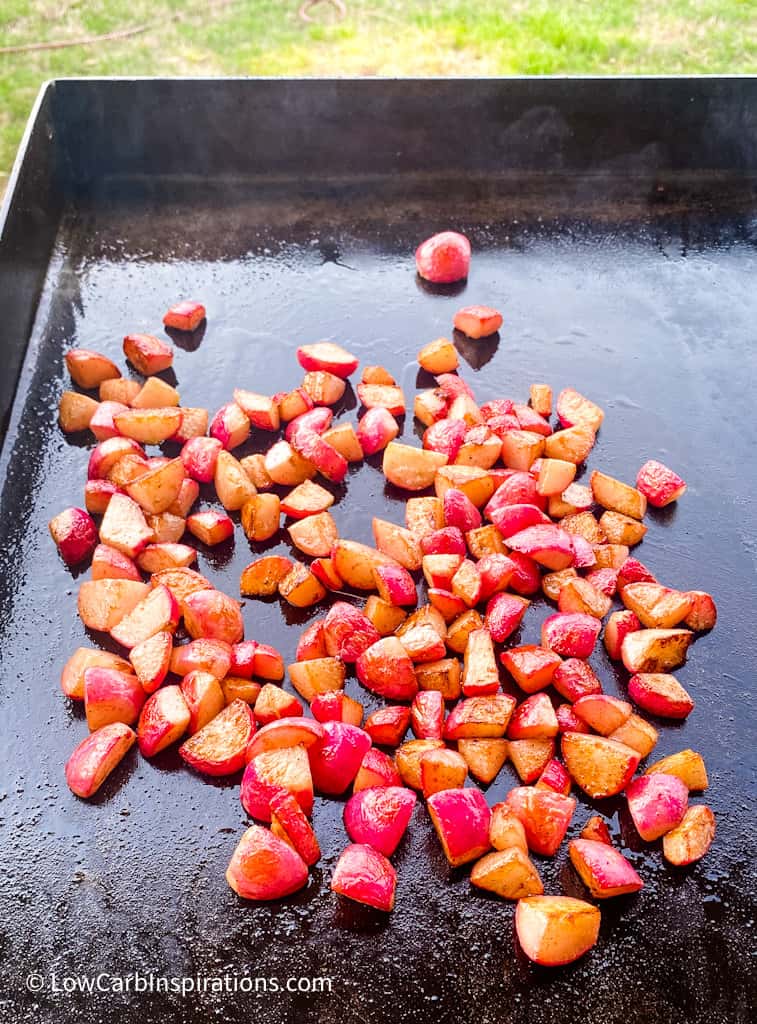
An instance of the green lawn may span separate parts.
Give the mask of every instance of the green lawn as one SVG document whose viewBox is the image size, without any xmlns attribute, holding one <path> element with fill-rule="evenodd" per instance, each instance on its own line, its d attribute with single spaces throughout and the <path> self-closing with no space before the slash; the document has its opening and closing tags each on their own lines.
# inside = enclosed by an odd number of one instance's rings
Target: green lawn
<svg viewBox="0 0 757 1024">
<path fill-rule="evenodd" d="M 348 18 L 338 23 L 325 2 L 313 12 L 319 23 L 308 26 L 297 18 L 297 0 L 104 0 L 4 0 L 0 6 L 0 46 L 80 38 L 149 24 L 147 31 L 126 39 L 63 49 L 0 55 L 0 189 L 10 166 L 39 83 L 51 77 L 93 75 L 459 75 L 591 73 L 757 73 L 757 20 L 754 0 L 469 0 L 347 0 Z"/>
</svg>

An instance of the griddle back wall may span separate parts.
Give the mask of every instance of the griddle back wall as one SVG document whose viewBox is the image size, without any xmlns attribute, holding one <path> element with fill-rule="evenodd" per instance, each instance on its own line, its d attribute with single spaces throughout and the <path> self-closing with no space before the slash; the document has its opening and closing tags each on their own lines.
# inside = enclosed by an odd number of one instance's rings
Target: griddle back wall
<svg viewBox="0 0 757 1024">
<path fill-rule="evenodd" d="M 372 176 L 402 172 L 556 172 L 639 176 L 642 189 L 649 175 L 691 171 L 751 175 L 757 172 L 757 79 L 604 80 L 513 79 L 509 80 L 320 81 L 230 80 L 61 81 L 54 85 L 55 120 L 63 131 L 71 185 L 85 192 L 107 177 L 152 175 L 217 177 L 288 175 L 305 178 L 347 175 Z"/>
</svg>

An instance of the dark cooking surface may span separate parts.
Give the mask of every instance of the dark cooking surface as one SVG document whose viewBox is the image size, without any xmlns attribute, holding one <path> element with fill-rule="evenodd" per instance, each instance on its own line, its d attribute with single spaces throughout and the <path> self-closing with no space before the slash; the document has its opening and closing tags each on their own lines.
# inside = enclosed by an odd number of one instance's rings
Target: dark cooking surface
<svg viewBox="0 0 757 1024">
<path fill-rule="evenodd" d="M 0 869 L 0 1018 L 4 1021 L 230 1021 L 417 1022 L 450 1020 L 539 1024 L 574 1021 L 745 1024 L 755 993 L 748 952 L 754 947 L 754 643 L 757 219 L 748 201 L 724 216 L 675 204 L 628 210 L 601 207 L 571 220 L 558 186 L 505 203 L 474 183 L 456 191 L 407 181 L 356 192 L 347 187 L 233 191 L 196 200 L 153 194 L 68 210 L 58 235 L 3 458 L 0 654 L 5 766 L 0 783 L 2 862 Z M 600 945 L 565 970 L 540 971 L 514 952 L 513 906 L 471 891 L 465 871 L 449 872 L 421 803 L 395 859 L 399 877 L 396 911 L 389 917 L 344 902 L 328 891 L 330 872 L 345 841 L 339 801 L 316 800 L 315 824 L 324 852 L 306 891 L 273 906 L 241 903 L 224 882 L 224 868 L 245 825 L 236 780 L 214 783 L 184 770 L 173 752 L 146 763 L 133 752 L 91 803 L 77 801 L 65 787 L 62 763 L 87 730 L 81 714 L 58 691 L 59 668 L 76 646 L 91 642 L 75 614 L 76 581 L 56 555 L 45 524 L 60 507 L 82 503 L 87 451 L 58 431 L 55 409 L 64 381 L 61 353 L 71 343 L 102 350 L 123 364 L 120 341 L 126 330 L 158 331 L 165 308 L 179 296 L 202 298 L 210 314 L 200 345 L 177 345 L 175 371 L 184 404 L 217 408 L 237 384 L 271 393 L 299 381 L 295 345 L 328 337 L 396 374 L 412 407 L 419 345 L 448 332 L 457 305 L 483 301 L 501 307 L 505 320 L 499 343 L 466 343 L 460 371 L 481 400 L 503 395 L 526 396 L 532 380 L 576 386 L 605 407 L 607 416 L 590 463 L 629 481 L 646 457 L 659 457 L 684 475 L 690 490 L 677 507 L 648 515 L 649 533 L 637 553 L 664 582 L 714 592 L 721 616 L 716 632 L 698 639 L 679 678 L 698 702 L 688 723 L 663 726 L 655 758 L 691 745 L 705 756 L 712 786 L 704 798 L 718 814 L 718 840 L 702 864 L 678 871 L 634 843 L 619 799 L 596 805 L 581 797 L 569 836 L 576 836 L 593 810 L 611 815 L 647 885 L 639 896 L 604 902 Z M 168 975 L 320 976 L 334 979 L 331 994 L 31 996 L 24 990 L 24 975 L 152 972 Z M 419 240 L 451 220 L 471 235 L 475 252 L 470 280 L 458 295 L 431 295 L 415 280 L 412 251 Z M 333 512 L 343 535 L 369 542 L 371 514 L 402 521 L 403 503 L 385 492 L 378 458 L 352 471 Z M 278 602 L 245 603 L 247 636 L 275 643 L 291 661 L 302 625 L 322 610 L 284 614 Z M 252 552 L 239 528 L 233 544 L 200 555 L 199 568 L 232 595 Z M 556 859 L 536 858 L 548 892 L 582 893 L 563 847 Z M 538 600 L 527 615 L 518 641 L 537 642 L 540 622 L 553 608 Z M 609 693 L 624 691 L 600 648 L 594 659 Z M 508 765 L 487 794 L 492 804 L 517 782 Z M 405 417 L 403 439 L 414 435 L 413 417 Z M 355 420 L 354 399 L 343 416 Z"/>
</svg>

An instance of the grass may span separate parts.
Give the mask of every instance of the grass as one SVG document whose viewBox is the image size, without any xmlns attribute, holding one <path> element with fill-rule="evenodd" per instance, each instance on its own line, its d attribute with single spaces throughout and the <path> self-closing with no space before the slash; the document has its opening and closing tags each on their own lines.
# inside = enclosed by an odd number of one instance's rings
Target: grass
<svg viewBox="0 0 757 1024">
<path fill-rule="evenodd" d="M 752 0 L 501 0 L 347 0 L 348 16 L 337 22 L 327 2 L 312 11 L 317 23 L 307 26 L 297 17 L 298 0 L 103 0 L 5 0 L 0 7 L 0 46 L 68 40 L 147 25 L 147 30 L 131 37 L 88 46 L 0 55 L 0 192 L 40 83 L 51 77 L 101 75 L 449 75 L 667 73 L 757 73 L 757 20 Z"/>
</svg>

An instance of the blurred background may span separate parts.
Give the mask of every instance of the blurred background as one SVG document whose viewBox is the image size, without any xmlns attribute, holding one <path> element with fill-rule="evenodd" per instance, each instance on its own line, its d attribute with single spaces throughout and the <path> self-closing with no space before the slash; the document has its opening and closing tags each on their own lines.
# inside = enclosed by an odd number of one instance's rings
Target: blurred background
<svg viewBox="0 0 757 1024">
<path fill-rule="evenodd" d="M 540 74 L 757 73 L 757 0 L 419 0 L 236 0 L 1 0 L 0 5 L 0 194 L 4 186 L 34 98 L 43 80 L 61 76 L 142 75 L 210 75 L 397 76 L 428 75 L 469 76 Z"/>
</svg>

